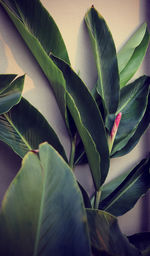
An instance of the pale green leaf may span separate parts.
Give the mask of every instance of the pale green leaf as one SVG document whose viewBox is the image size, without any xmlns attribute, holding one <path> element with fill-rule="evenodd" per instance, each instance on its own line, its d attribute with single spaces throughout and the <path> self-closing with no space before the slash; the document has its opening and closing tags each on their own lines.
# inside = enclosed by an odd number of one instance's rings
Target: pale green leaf
<svg viewBox="0 0 150 256">
<path fill-rule="evenodd" d="M 56 151 L 51 146 L 46 143 L 40 145 L 38 155 L 30 151 L 25 157 L 20 170 L 8 189 L 4 198 L 0 215 L 0 250 L 2 255 L 13 256 L 21 255 L 22 256 L 38 256 L 42 255 L 47 256 L 51 255 L 60 256 L 72 255 L 77 256 L 90 256 L 90 249 L 86 215 L 81 194 L 75 178 L 71 170 Z"/>
</svg>

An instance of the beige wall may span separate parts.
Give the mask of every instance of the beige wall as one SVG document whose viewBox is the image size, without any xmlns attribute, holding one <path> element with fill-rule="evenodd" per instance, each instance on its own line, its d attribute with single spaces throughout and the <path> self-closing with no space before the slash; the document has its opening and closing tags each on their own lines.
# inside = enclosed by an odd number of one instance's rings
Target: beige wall
<svg viewBox="0 0 150 256">
<path fill-rule="evenodd" d="M 83 18 L 87 10 L 94 4 L 95 8 L 104 16 L 109 26 L 116 44 L 118 50 L 122 44 L 141 23 L 144 19 L 144 5 L 145 1 L 135 0 L 112 0 L 78 0 L 74 1 L 66 0 L 42 0 L 43 5 L 46 7 L 55 20 L 61 32 L 67 47 L 72 65 L 75 70 L 80 73 L 83 80 L 91 87 L 95 78 L 95 67 L 90 47 L 85 30 L 83 22 Z M 7 19 L 7 18 L 0 8 L 0 73 L 17 73 L 20 75 L 25 73 L 27 74 L 25 82 L 24 95 L 29 101 L 41 111 L 51 124 L 59 136 L 68 154 L 70 147 L 68 138 L 65 127 L 58 108 L 53 95 L 41 71 L 11 24 Z M 1 163 L 0 168 L 0 196 L 2 196 L 5 190 L 19 166 L 20 162 L 19 158 L 15 156 L 13 152 L 7 148 L 8 147 L 0 143 L 0 159 Z M 120 172 L 122 172 L 131 167 L 146 153 L 148 146 L 143 139 L 132 153 L 118 160 L 114 159 L 112 160 L 110 174 L 107 180 L 110 180 Z M 120 218 L 120 225 L 123 231 L 129 234 L 140 231 L 142 223 L 143 206 L 144 202 L 139 202 L 134 209 L 124 216 Z M 92 191 L 92 182 L 88 175 L 86 179 L 80 176 L 80 169 L 76 170 L 77 177 L 80 177 L 86 188 L 90 191 Z M 137 75 L 143 72 L 144 68 L 141 68 L 139 73 Z M 82 173 L 86 173 L 86 166 L 82 172 Z M 148 135 L 146 135 L 147 142 L 149 139 Z"/>
</svg>

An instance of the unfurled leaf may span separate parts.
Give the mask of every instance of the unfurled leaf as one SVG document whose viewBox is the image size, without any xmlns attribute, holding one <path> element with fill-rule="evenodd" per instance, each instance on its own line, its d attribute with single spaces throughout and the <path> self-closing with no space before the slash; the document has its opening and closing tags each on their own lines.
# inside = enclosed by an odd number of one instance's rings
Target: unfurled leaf
<svg viewBox="0 0 150 256">
<path fill-rule="evenodd" d="M 61 155 L 67 162 L 67 158 L 64 150 L 57 136 L 54 131 L 39 111 L 35 108 L 26 100 L 23 97 L 22 100 L 7 113 L 0 115 L 0 139 L 6 143 L 22 158 L 29 150 L 33 150 L 37 149 L 39 144 L 46 141 L 52 145 Z"/>
<path fill-rule="evenodd" d="M 107 175 L 109 166 L 109 154 L 107 140 L 104 126 L 102 118 L 96 103 L 92 96 L 90 92 L 79 77 L 77 75 L 71 68 L 70 66 L 61 60 L 51 55 L 52 60 L 56 63 L 63 73 L 66 83 L 67 105 L 70 112 L 77 128 L 79 134 L 84 145 L 84 148 L 88 159 L 96 190 L 99 190 L 100 186 L 104 181 Z"/>
<path fill-rule="evenodd" d="M 132 83 L 126 86 L 121 89 L 120 99 L 120 103 L 118 108 L 117 113 L 122 112 L 122 116 L 116 137 L 114 143 L 112 150 L 112 155 L 124 148 L 125 146 L 134 134 L 144 116 L 147 106 L 148 102 L 149 88 L 150 82 L 150 78 L 146 76 L 142 76 L 136 80 Z"/>
<path fill-rule="evenodd" d="M 85 16 L 85 21 L 89 34 L 94 53 L 94 55 L 96 63 L 98 75 L 98 85 L 97 89 L 104 101 L 105 106 L 109 113 L 115 113 L 117 109 L 119 100 L 119 76 L 117 60 L 116 51 L 112 36 L 106 23 L 102 16 L 98 13 L 94 7 L 92 7 L 87 13 Z"/>
<path fill-rule="evenodd" d="M 130 242 L 131 243 L 141 251 L 142 255 L 143 256 L 149 256 L 150 254 L 150 232 L 142 232 L 144 233 L 133 234 L 135 235 L 128 236 L 128 239 Z"/>
<path fill-rule="evenodd" d="M 21 76 L 17 78 L 16 79 L 16 75 L 10 74 L 3 74 L 5 75 L 0 75 L 0 114 L 2 114 L 7 112 L 15 105 L 21 100 L 21 96 L 23 88 L 24 82 L 24 77 L 26 76 Z"/>
<path fill-rule="evenodd" d="M 140 253 L 133 245 L 129 243 L 128 239 L 122 234 L 119 228 L 118 223 L 116 217 L 115 217 L 108 213 L 103 211 L 95 210 L 91 210 L 87 209 L 87 213 L 89 229 L 90 233 L 91 244 L 92 250 L 94 255 L 98 256 L 102 255 L 115 256 L 128 256 L 126 255 L 134 256 L 138 256 L 141 254 Z"/>
<path fill-rule="evenodd" d="M 128 211 L 132 208 L 133 208 L 138 199 L 144 194 L 145 194 L 150 187 L 150 171 L 149 173 L 150 165 L 150 158 L 146 158 L 148 159 L 143 159 L 129 174 L 114 191 L 108 195 L 105 199 L 101 201 L 99 205 L 99 209 L 107 211 L 116 216 L 118 216 L 122 215 Z"/>
<path fill-rule="evenodd" d="M 47 78 L 53 90 L 58 104 L 61 112 L 65 120 L 68 128 L 69 127 L 67 115 L 66 103 L 66 99 L 65 82 L 63 76 L 61 72 L 49 57 L 50 52 L 54 52 L 58 57 L 62 58 L 69 63 L 68 57 L 65 46 L 59 31 L 51 16 L 47 12 L 43 7 L 39 0 L 21 0 L 23 1 L 17 0 L 10 1 L 8 0 L 1 0 L 0 3 L 17 29 L 23 39 L 43 71 Z"/>
<path fill-rule="evenodd" d="M 90 249 L 86 215 L 81 194 L 75 178 L 70 168 L 69 167 L 52 147 L 46 143 L 40 145 L 38 155 L 30 151 L 24 158 L 21 169 L 11 184 L 4 198 L 0 215 L 0 250 L 2 255 L 13 256 L 19 255 L 26 256 L 35 256 L 42 255 L 47 256 L 51 255 L 60 256 L 72 255 L 77 256 L 90 256 Z"/>
<path fill-rule="evenodd" d="M 120 75 L 120 87 L 122 87 L 126 85 L 127 83 L 133 76 L 142 62 L 146 52 L 149 42 L 149 37 L 150 39 L 149 33 L 147 27 L 147 26 L 145 23 L 140 26 L 140 27 L 132 36 L 121 49 L 118 53 L 117 58 L 118 56 L 118 63 Z"/>
</svg>

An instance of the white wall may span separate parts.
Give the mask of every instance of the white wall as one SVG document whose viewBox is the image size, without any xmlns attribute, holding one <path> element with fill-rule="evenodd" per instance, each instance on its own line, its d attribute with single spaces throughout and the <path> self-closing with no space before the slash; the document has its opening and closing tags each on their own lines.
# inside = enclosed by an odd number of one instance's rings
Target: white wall
<svg viewBox="0 0 150 256">
<path fill-rule="evenodd" d="M 67 47 L 72 66 L 76 71 L 80 71 L 80 75 L 90 88 L 95 78 L 95 67 L 89 43 L 83 22 L 83 18 L 87 10 L 94 4 L 95 8 L 104 16 L 111 31 L 118 50 L 122 44 L 144 20 L 144 7 L 147 1 L 133 0 L 128 0 L 124 1 L 116 0 L 78 0 L 74 1 L 66 0 L 42 0 L 43 5 L 46 7 L 55 20 L 61 32 Z M 2 10 L 0 8 L 0 73 L 17 73 L 20 75 L 26 73 L 27 75 L 25 82 L 24 95 L 31 103 L 39 109 L 48 120 L 59 136 L 68 154 L 70 147 L 68 138 L 65 127 L 58 108 L 53 95 L 41 71 L 33 58 Z M 4 192 L 20 165 L 20 160 L 8 147 L 1 143 L 0 146 L 0 200 Z M 111 162 L 111 168 L 108 180 L 132 166 L 140 159 L 141 159 L 148 149 L 148 143 L 144 142 L 149 140 L 148 132 L 145 139 L 142 140 L 133 152 L 126 156 L 118 160 L 114 159 Z M 129 234 L 142 230 L 142 225 L 145 225 L 142 221 L 143 207 L 145 201 L 140 201 L 132 211 L 120 218 L 120 225 L 123 231 Z M 80 176 L 80 168 L 76 172 L 88 190 L 92 192 L 92 182 L 88 175 L 86 179 Z M 137 75 L 141 74 L 145 68 L 141 68 Z M 145 212 L 146 223 L 146 227 L 148 222 L 148 218 Z M 82 173 L 85 173 L 87 168 L 85 167 Z M 148 198 L 146 202 L 148 205 Z"/>
</svg>

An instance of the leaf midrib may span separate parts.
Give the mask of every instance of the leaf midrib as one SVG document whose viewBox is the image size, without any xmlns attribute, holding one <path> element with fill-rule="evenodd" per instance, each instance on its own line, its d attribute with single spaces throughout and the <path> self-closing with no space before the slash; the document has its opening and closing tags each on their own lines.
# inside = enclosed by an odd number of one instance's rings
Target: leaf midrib
<svg viewBox="0 0 150 256">
<path fill-rule="evenodd" d="M 3 114 L 6 119 L 15 131 L 19 136 L 23 142 L 29 150 L 32 150 L 31 146 L 29 144 L 25 138 L 19 131 L 15 125 L 13 123 L 9 117 L 8 114 Z"/>
</svg>

